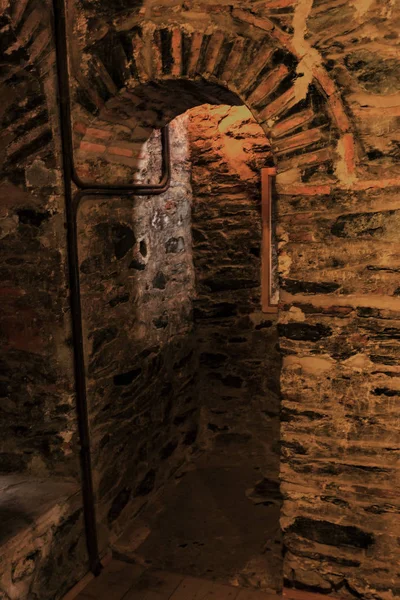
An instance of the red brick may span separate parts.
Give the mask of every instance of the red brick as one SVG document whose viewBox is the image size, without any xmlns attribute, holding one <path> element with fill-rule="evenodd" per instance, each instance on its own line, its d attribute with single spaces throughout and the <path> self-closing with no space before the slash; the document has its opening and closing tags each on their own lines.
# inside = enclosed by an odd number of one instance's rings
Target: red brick
<svg viewBox="0 0 400 600">
<path fill-rule="evenodd" d="M 133 156 L 133 152 L 131 149 L 118 147 L 119 146 L 110 146 L 107 151 L 111 154 L 128 157 L 132 157 Z"/>
<path fill-rule="evenodd" d="M 265 66 L 268 62 L 273 54 L 274 48 L 266 48 L 263 46 L 257 56 L 253 61 L 246 72 L 241 79 L 239 89 L 244 90 L 255 80 L 261 71 Z"/>
<path fill-rule="evenodd" d="M 237 68 L 240 63 L 245 42 L 244 38 L 240 37 L 235 40 L 234 45 L 226 63 L 224 71 L 221 77 L 222 81 L 230 82 Z"/>
<path fill-rule="evenodd" d="M 86 131 L 87 131 L 87 127 L 84 123 L 77 121 L 76 120 L 73 124 L 73 130 L 77 133 L 82 134 L 80 135 L 85 135 Z"/>
<path fill-rule="evenodd" d="M 181 74 L 182 38 L 182 34 L 180 29 L 174 29 L 172 33 L 171 48 L 172 55 L 173 59 L 172 71 L 172 75 L 177 76 Z"/>
<path fill-rule="evenodd" d="M 271 133 L 271 137 L 278 138 L 303 125 L 310 121 L 314 117 L 314 113 L 311 109 L 307 109 L 279 122 L 272 128 Z"/>
<path fill-rule="evenodd" d="M 219 13 L 225 13 L 227 8 L 223 5 L 209 4 L 200 4 L 199 3 L 198 8 L 201 12 L 212 13 L 212 14 Z"/>
<path fill-rule="evenodd" d="M 5 297 L 19 297 L 25 295 L 26 292 L 23 289 L 17 288 L 3 287 L 5 288 L 0 288 L 0 296 Z"/>
<path fill-rule="evenodd" d="M 111 131 L 102 130 L 97 128 L 89 127 L 86 131 L 87 136 L 97 139 L 106 139 L 110 138 L 112 134 Z"/>
<path fill-rule="evenodd" d="M 333 152 L 332 148 L 328 147 L 314 152 L 308 152 L 304 154 L 291 158 L 285 161 L 278 161 L 278 165 L 279 173 L 289 169 L 297 167 L 323 163 L 331 160 L 333 156 Z"/>
<path fill-rule="evenodd" d="M 80 149 L 83 151 L 97 153 L 102 153 L 106 150 L 106 146 L 101 144 L 98 144 L 86 141 L 82 141 L 80 145 Z"/>
<path fill-rule="evenodd" d="M 269 0 L 268 3 L 268 9 L 272 9 L 289 7 L 291 6 L 295 7 L 297 4 L 297 0 Z"/>
<path fill-rule="evenodd" d="M 203 38 L 203 34 L 199 32 L 195 32 L 192 36 L 191 43 L 191 49 L 188 70 L 188 74 L 190 75 L 195 73 L 198 61 L 200 56 L 200 52 Z"/>
<path fill-rule="evenodd" d="M 336 93 L 336 87 L 334 83 L 331 78 L 323 67 L 318 66 L 313 68 L 313 74 L 316 79 L 328 97 Z"/>
<path fill-rule="evenodd" d="M 283 195 L 304 195 L 308 196 L 329 195 L 331 192 L 331 186 L 326 184 L 320 185 L 294 184 L 296 185 L 278 186 L 278 191 Z"/>
<path fill-rule="evenodd" d="M 297 102 L 297 100 L 293 86 L 283 94 L 267 105 L 259 114 L 259 118 L 260 122 L 264 122 L 275 117 L 279 116 L 283 111 L 293 107 Z"/>
<path fill-rule="evenodd" d="M 221 32 L 216 32 L 212 37 L 208 46 L 205 64 L 204 72 L 212 73 L 214 69 L 222 46 L 224 39 L 224 34 Z"/>
<path fill-rule="evenodd" d="M 30 61 L 34 62 L 40 59 L 44 52 L 48 47 L 50 43 L 51 39 L 51 31 L 49 28 L 45 28 L 38 34 L 34 36 L 34 40 L 29 49 L 30 57 Z"/>
<path fill-rule="evenodd" d="M 355 151 L 354 136 L 350 133 L 345 133 L 342 138 L 344 147 L 344 157 L 347 169 L 348 174 L 355 174 Z"/>
<path fill-rule="evenodd" d="M 387 188 L 392 187 L 400 187 L 400 178 L 391 178 L 387 179 L 373 180 L 358 181 L 354 183 L 351 187 L 351 189 L 356 190 L 379 189 Z"/>
<path fill-rule="evenodd" d="M 154 31 L 154 42 L 152 45 L 151 53 L 152 73 L 153 77 L 157 78 L 162 75 L 162 63 L 161 40 L 161 35 L 159 30 Z"/>
<path fill-rule="evenodd" d="M 232 15 L 242 21 L 250 24 L 264 31 L 267 31 L 271 37 L 276 38 L 282 47 L 284 47 L 296 57 L 300 56 L 292 43 L 292 36 L 286 33 L 272 22 L 269 18 L 265 17 L 261 18 L 243 10 L 234 9 Z"/>
<path fill-rule="evenodd" d="M 140 81 L 146 81 L 149 79 L 149 75 L 146 69 L 146 62 L 144 54 L 145 51 L 144 44 L 139 34 L 137 34 L 132 38 L 133 56 L 134 56 Z"/>
<path fill-rule="evenodd" d="M 340 131 L 345 132 L 349 131 L 350 127 L 350 122 L 345 112 L 342 101 L 338 94 L 334 94 L 328 99 L 328 104 L 336 124 Z"/>
<path fill-rule="evenodd" d="M 249 104 L 253 105 L 257 104 L 272 92 L 279 84 L 289 72 L 288 67 L 282 64 L 268 74 L 256 89 L 251 94 L 248 99 Z"/>
<path fill-rule="evenodd" d="M 318 141 L 320 141 L 324 134 L 319 128 L 314 128 L 296 134 L 292 136 L 283 139 L 279 141 L 274 143 L 274 151 L 279 154 L 280 153 L 285 153 L 291 150 L 300 148 L 304 148 Z"/>
<path fill-rule="evenodd" d="M 238 9 L 234 9 L 232 12 L 233 17 L 239 20 L 250 24 L 256 27 L 265 31 L 272 31 L 275 26 L 270 20 L 266 18 L 262 18 L 258 17 L 251 13 L 244 10 Z"/>
</svg>

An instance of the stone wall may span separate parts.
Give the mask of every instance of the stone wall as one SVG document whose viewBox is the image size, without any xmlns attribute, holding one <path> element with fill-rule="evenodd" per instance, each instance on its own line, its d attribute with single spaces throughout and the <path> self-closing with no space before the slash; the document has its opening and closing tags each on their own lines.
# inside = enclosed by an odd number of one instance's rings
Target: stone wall
<svg viewBox="0 0 400 600">
<path fill-rule="evenodd" d="M 57 107 L 55 103 L 55 78 L 48 11 L 39 2 L 25 11 L 18 3 L 2 8 L 2 108 L 0 206 L 1 331 L 0 422 L 0 473 L 26 472 L 42 476 L 48 474 L 77 475 L 75 416 L 71 349 L 68 343 L 69 323 L 65 316 L 68 311 L 64 218 L 58 139 L 53 138 L 57 130 Z"/>
<path fill-rule="evenodd" d="M 302 203 L 306 211 L 301 214 L 301 232 L 311 238 L 306 247 L 295 239 L 285 245 L 287 270 L 283 283 L 280 331 L 284 370 L 282 381 L 283 401 L 282 424 L 282 490 L 286 499 L 282 521 L 286 537 L 286 577 L 300 586 L 311 586 L 327 592 L 368 596 L 370 587 L 376 597 L 391 597 L 387 589 L 398 590 L 396 567 L 398 556 L 398 494 L 397 490 L 398 436 L 396 398 L 399 393 L 397 359 L 399 334 L 395 276 L 398 247 L 393 230 L 396 212 L 392 208 L 395 202 L 393 192 L 388 188 L 385 193 L 372 189 L 356 191 L 333 189 L 326 194 L 304 195 Z M 298 198 L 284 194 L 280 198 L 282 213 L 281 222 L 290 241 L 294 221 L 299 222 L 299 215 L 292 212 L 293 203 L 299 208 Z"/>
<path fill-rule="evenodd" d="M 268 315 L 261 312 L 261 169 L 271 162 L 270 145 L 262 129 L 245 106 L 203 106 L 189 110 L 189 133 L 192 167 L 193 207 L 192 212 L 193 254 L 196 282 L 196 295 L 194 301 L 194 322 L 197 349 L 199 354 L 198 401 L 201 413 L 201 442 L 204 455 L 196 464 L 213 470 L 216 478 L 223 468 L 233 470 L 237 478 L 242 479 L 244 472 L 247 484 L 238 482 L 233 502 L 240 502 L 245 495 L 256 511 L 251 519 L 248 512 L 237 510 L 235 527 L 243 526 L 241 519 L 254 534 L 262 517 L 264 538 L 260 546 L 254 541 L 252 549 L 253 555 L 238 570 L 234 579 L 242 585 L 280 591 L 282 586 L 282 543 L 279 529 L 280 503 L 279 484 L 280 395 L 279 382 L 281 361 L 278 346 L 276 313 Z M 235 551 L 240 555 L 240 541 Z"/>
<path fill-rule="evenodd" d="M 397 9 L 392 0 L 327 2 L 295 0 L 200 2 L 116 2 L 86 0 L 73 15 L 76 41 L 73 45 L 74 91 L 92 121 L 108 112 L 109 119 L 123 118 L 124 92 L 138 95 L 129 98 L 133 111 L 155 92 L 162 93 L 167 110 L 146 115 L 151 125 L 168 120 L 194 105 L 221 100 L 221 85 L 249 106 L 269 137 L 278 168 L 277 202 L 281 278 L 280 343 L 284 357 L 281 384 L 284 397 L 281 476 L 284 501 L 282 521 L 287 549 L 285 560 L 288 584 L 364 598 L 389 599 L 398 594 L 398 440 L 396 398 L 398 388 L 398 251 L 396 242 L 399 176 Z M 6 358 L 2 364 L 2 470 L 77 475 L 70 336 L 65 267 L 66 248 L 64 224 L 50 4 L 36 0 L 3 3 L 1 9 L 2 44 L 1 225 L 2 297 L 4 301 L 2 332 Z"/>
<path fill-rule="evenodd" d="M 0 596 L 7 600 L 58 600 L 88 569 L 79 484 L 79 470 L 68 299 L 64 205 L 57 107 L 55 99 L 56 81 L 50 12 L 47 3 L 38 2 L 4 2 L 0 8 L 1 38 L 0 229 L 0 471 L 1 571 Z M 60 578 L 58 568 L 66 575 Z"/>
<path fill-rule="evenodd" d="M 200 354 L 199 401 L 202 411 L 202 422 L 208 433 L 208 448 L 211 454 L 220 455 L 220 460 L 232 465 L 250 457 L 258 463 L 260 474 L 278 485 L 279 465 L 279 355 L 276 350 L 277 341 L 276 316 L 261 313 L 261 192 L 260 169 L 271 160 L 270 146 L 263 131 L 246 107 L 202 107 L 189 111 L 189 134 L 191 145 L 193 204 L 192 216 L 193 238 L 193 257 L 196 279 L 196 295 L 194 303 L 194 319 L 198 348 Z"/>
<path fill-rule="evenodd" d="M 171 158 L 173 166 L 171 188 L 159 197 L 116 198 L 102 201 L 85 200 L 79 218 L 80 262 L 88 376 L 88 391 L 94 476 L 98 508 L 98 519 L 103 545 L 109 540 L 107 530 L 113 530 L 113 538 L 120 533 L 119 516 L 121 524 L 134 517 L 150 493 L 158 489 L 184 461 L 196 440 L 197 430 L 196 406 L 194 390 L 197 357 L 194 348 L 192 314 L 194 278 L 191 250 L 190 210 L 191 202 L 190 167 L 185 117 L 171 124 Z M 160 165 L 159 140 L 150 140 L 142 173 L 157 177 Z"/>
</svg>

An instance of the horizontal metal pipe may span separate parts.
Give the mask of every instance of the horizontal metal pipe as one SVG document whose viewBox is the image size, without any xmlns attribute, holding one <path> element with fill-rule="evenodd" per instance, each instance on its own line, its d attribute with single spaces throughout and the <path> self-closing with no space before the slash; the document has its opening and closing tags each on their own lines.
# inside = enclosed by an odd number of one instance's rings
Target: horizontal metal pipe
<svg viewBox="0 0 400 600">
<path fill-rule="evenodd" d="M 139 183 L 135 184 L 108 184 L 83 181 L 78 175 L 74 162 L 74 153 L 72 131 L 72 124 L 69 77 L 66 18 L 64 0 L 53 0 L 54 6 L 55 25 L 58 72 L 58 78 L 62 88 L 59 93 L 60 111 L 63 116 L 61 123 L 65 140 L 65 146 L 68 150 L 68 168 L 70 180 L 81 190 L 87 190 L 87 195 L 95 195 L 97 190 L 112 190 L 121 195 L 124 191 L 141 195 L 156 195 L 164 193 L 169 188 L 171 177 L 171 165 L 169 147 L 169 135 L 168 126 L 161 128 L 161 149 L 162 155 L 161 178 L 159 183 L 147 185 Z"/>
<path fill-rule="evenodd" d="M 169 131 L 168 126 L 161 128 L 161 151 L 162 155 L 161 178 L 159 184 L 143 184 L 139 183 L 133 184 L 99 184 L 88 182 L 84 182 L 78 175 L 72 162 L 72 180 L 80 190 L 86 190 L 87 195 L 96 195 L 99 190 L 108 190 L 111 196 L 113 191 L 117 195 L 121 195 L 125 192 L 128 192 L 128 195 L 159 195 L 167 191 L 170 185 L 171 177 L 171 167 L 170 152 Z"/>
</svg>

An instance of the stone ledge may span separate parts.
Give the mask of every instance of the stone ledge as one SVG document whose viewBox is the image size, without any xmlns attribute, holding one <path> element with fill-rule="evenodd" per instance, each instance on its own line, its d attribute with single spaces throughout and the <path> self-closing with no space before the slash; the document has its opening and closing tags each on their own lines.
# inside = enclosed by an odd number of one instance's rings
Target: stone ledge
<svg viewBox="0 0 400 600">
<path fill-rule="evenodd" d="M 38 580 L 45 572 L 46 561 L 51 560 L 57 530 L 57 545 L 63 545 L 64 535 L 60 535 L 64 524 L 74 515 L 78 514 L 81 508 L 81 498 L 79 485 L 73 480 L 36 478 L 19 475 L 2 475 L 0 479 L 0 520 L 1 524 L 0 541 L 0 565 L 1 593 L 7 593 L 5 597 L 11 600 L 27 600 L 33 586 L 37 587 L 43 584 Z M 65 533 L 66 540 L 70 532 L 67 526 Z"/>
<path fill-rule="evenodd" d="M 0 555 L 3 554 L 4 546 L 12 547 L 20 537 L 33 527 L 38 528 L 49 520 L 56 507 L 68 502 L 71 497 L 78 493 L 80 488 L 76 482 L 61 480 L 36 479 L 22 476 L 0 476 L 0 515 L 2 526 L 0 534 Z"/>
</svg>

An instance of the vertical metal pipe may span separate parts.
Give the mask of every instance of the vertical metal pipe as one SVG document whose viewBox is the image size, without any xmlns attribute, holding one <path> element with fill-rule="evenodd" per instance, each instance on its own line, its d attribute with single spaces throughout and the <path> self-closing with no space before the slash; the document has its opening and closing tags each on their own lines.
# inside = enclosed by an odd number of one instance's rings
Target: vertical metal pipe
<svg viewBox="0 0 400 600">
<path fill-rule="evenodd" d="M 171 175 L 169 136 L 168 127 L 164 127 L 161 132 L 162 152 L 162 176 L 159 184 L 108 185 L 84 183 L 78 177 L 74 167 L 70 99 L 66 17 L 64 0 L 53 0 L 58 95 L 64 188 L 67 229 L 67 241 L 72 332 L 74 352 L 74 366 L 78 428 L 80 440 L 80 457 L 82 477 L 82 491 L 86 539 L 90 569 L 96 576 L 100 574 L 102 567 L 99 555 L 92 473 L 89 424 L 87 400 L 80 285 L 77 222 L 77 214 L 82 197 L 126 196 L 141 195 L 146 196 L 159 195 L 167 191 L 170 185 Z M 77 186 L 79 191 L 73 194 L 72 186 L 74 182 Z"/>
<path fill-rule="evenodd" d="M 99 555 L 95 503 L 92 472 L 90 436 L 87 400 L 82 318 L 79 268 L 77 222 L 77 209 L 79 205 L 80 192 L 73 197 L 67 212 L 68 231 L 67 236 L 69 271 L 70 301 L 71 309 L 72 328 L 74 344 L 74 362 L 76 393 L 76 403 L 78 418 L 78 425 L 80 441 L 80 459 L 82 474 L 82 491 L 86 538 L 90 569 L 96 576 L 100 574 L 102 567 Z"/>
<path fill-rule="evenodd" d="M 65 8 L 63 0 L 54 0 L 54 18 L 58 92 L 64 185 L 65 204 L 67 227 L 67 238 L 69 281 L 69 289 L 74 355 L 74 365 L 77 415 L 80 444 L 80 459 L 82 475 L 82 492 L 85 530 L 90 569 L 96 576 L 100 574 L 102 567 L 99 556 L 90 448 L 90 439 L 87 404 L 82 321 L 79 270 L 77 230 L 77 208 L 79 204 L 79 195 L 73 197 L 72 190 L 73 152 L 70 109 Z"/>
</svg>

